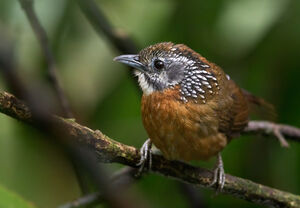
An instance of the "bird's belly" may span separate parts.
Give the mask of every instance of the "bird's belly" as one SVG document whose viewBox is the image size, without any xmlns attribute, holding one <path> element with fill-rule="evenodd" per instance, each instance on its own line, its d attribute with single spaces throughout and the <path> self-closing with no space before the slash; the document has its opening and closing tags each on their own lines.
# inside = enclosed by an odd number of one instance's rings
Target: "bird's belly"
<svg viewBox="0 0 300 208">
<path fill-rule="evenodd" d="M 227 142 L 226 136 L 223 134 L 218 132 L 218 124 L 214 123 L 216 119 L 212 117 L 214 113 L 212 109 L 200 109 L 203 108 L 207 108 L 207 105 L 195 105 L 183 104 L 179 101 L 174 100 L 162 99 L 153 96 L 151 97 L 147 96 L 142 98 L 142 114 L 144 126 L 151 140 L 158 149 L 160 149 L 165 157 L 172 160 L 183 160 L 187 161 L 194 160 L 206 160 L 215 155 L 219 152 L 226 146 Z"/>
</svg>

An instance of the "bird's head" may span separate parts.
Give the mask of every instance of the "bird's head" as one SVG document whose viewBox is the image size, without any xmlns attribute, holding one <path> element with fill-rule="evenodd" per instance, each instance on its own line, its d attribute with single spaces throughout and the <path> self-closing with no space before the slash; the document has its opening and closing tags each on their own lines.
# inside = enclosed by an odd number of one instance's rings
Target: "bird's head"
<svg viewBox="0 0 300 208">
<path fill-rule="evenodd" d="M 200 60 L 201 56 L 188 47 L 182 44 L 174 44 L 170 42 L 162 42 L 145 48 L 138 53 L 140 54 L 130 55 L 122 55 L 114 58 L 114 60 L 125 64 L 134 68 L 135 69 L 135 73 L 138 77 L 139 83 L 143 91 L 147 95 L 155 91 L 162 91 L 169 88 L 172 88 L 176 85 L 180 84 L 183 95 L 185 90 L 185 96 L 196 97 L 204 88 L 200 86 L 207 84 L 210 85 L 208 81 L 210 74 L 205 69 L 210 67 L 209 65 Z"/>
</svg>

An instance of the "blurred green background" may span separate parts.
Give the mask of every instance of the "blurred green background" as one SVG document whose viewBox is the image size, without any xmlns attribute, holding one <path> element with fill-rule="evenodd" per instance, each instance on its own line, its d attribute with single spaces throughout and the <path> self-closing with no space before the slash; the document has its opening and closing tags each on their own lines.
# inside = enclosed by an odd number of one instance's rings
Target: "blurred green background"
<svg viewBox="0 0 300 208">
<path fill-rule="evenodd" d="M 278 122 L 300 126 L 300 0 L 195 0 L 191 1 L 169 0 L 98 0 L 97 3 L 114 26 L 130 34 L 140 48 L 162 41 L 171 41 L 177 43 L 184 43 L 204 56 L 219 65 L 242 87 L 274 104 L 278 112 Z M 128 74 L 125 67 L 112 61 L 113 57 L 120 54 L 105 37 L 97 34 L 80 10 L 75 1 L 59 0 L 35 0 L 35 8 L 40 20 L 47 31 L 57 61 L 59 76 L 72 106 L 80 122 L 94 129 L 99 129 L 112 138 L 124 143 L 140 147 L 147 137 L 142 125 L 140 111 L 140 93 L 134 81 Z M 12 195 L 19 195 L 32 206 L 50 208 L 74 199 L 80 196 L 80 191 L 71 165 L 64 152 L 33 129 L 0 113 L 0 208 L 1 202 L 15 198 L 2 193 L 1 189 L 10 190 Z M 290 149 L 282 149 L 276 139 L 255 136 L 242 137 L 233 141 L 222 153 L 226 172 L 247 179 L 296 194 L 300 194 L 300 144 L 292 143 Z M 17 0 L 0 0 L 0 30 L 13 39 L 21 77 L 29 84 L 42 81 L 46 82 L 44 70 L 45 64 L 39 45 L 25 16 Z M 167 178 L 155 175 L 148 175 L 130 188 L 144 198 L 149 207 L 190 207 L 188 202 L 177 182 Z M 220 195 L 213 197 L 213 192 L 206 189 L 197 189 L 205 207 L 261 207 L 229 196 Z M 213 167 L 214 160 L 199 164 L 206 167 Z M 108 165 L 108 171 L 116 170 L 120 165 Z M 4 80 L 0 76 L 0 88 L 5 89 Z"/>
</svg>

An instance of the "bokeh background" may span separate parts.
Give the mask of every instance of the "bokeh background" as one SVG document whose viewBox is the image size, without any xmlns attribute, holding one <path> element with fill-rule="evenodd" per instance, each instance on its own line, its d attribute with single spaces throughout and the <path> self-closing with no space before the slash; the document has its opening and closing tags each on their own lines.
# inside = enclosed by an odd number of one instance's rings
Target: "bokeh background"
<svg viewBox="0 0 300 208">
<path fill-rule="evenodd" d="M 184 43 L 220 66 L 241 86 L 254 94 L 262 97 L 275 105 L 278 113 L 278 122 L 300 126 L 300 0 L 201 0 L 186 1 L 176 0 L 96 0 L 97 3 L 114 27 L 129 34 L 134 40 L 140 49 L 154 43 L 165 41 Z M 61 0 L 36 0 L 34 5 L 39 18 L 47 32 L 54 52 L 58 67 L 58 73 L 68 98 L 77 117 L 80 122 L 94 129 L 100 129 L 112 138 L 129 145 L 140 147 L 147 137 L 141 121 L 140 108 L 141 92 L 125 67 L 111 60 L 121 53 L 112 45 L 104 35 L 98 35 L 80 10 L 75 1 Z M 80 190 L 71 164 L 63 150 L 31 128 L 0 113 L 0 203 L 9 200 L 16 201 L 13 196 L 18 195 L 33 206 L 50 208 L 72 200 L 80 196 Z M 276 139 L 256 136 L 242 136 L 231 143 L 222 153 L 227 173 L 296 194 L 300 194 L 300 144 L 291 142 L 291 147 L 287 149 L 281 148 Z M 44 70 L 46 66 L 39 44 L 17 0 L 0 0 L 0 30 L 13 40 L 19 69 L 18 73 L 26 83 L 34 85 L 37 81 L 46 83 Z M 175 180 L 151 174 L 139 181 L 130 188 L 141 196 L 150 207 L 191 207 L 180 185 Z M 203 207 L 261 207 L 229 196 L 214 196 L 213 192 L 199 187 L 196 191 L 203 203 Z M 107 171 L 111 173 L 121 167 L 120 165 L 107 165 Z M 196 164 L 208 167 L 213 167 L 214 160 Z M 2 77 L 0 77 L 0 90 L 5 90 L 6 86 Z"/>
</svg>

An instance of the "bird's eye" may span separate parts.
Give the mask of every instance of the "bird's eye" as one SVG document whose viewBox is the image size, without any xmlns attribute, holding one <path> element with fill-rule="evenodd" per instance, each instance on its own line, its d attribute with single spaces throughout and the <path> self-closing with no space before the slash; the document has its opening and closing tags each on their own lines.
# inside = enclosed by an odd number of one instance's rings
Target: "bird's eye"
<svg viewBox="0 0 300 208">
<path fill-rule="evenodd" d="M 163 68 L 164 68 L 164 62 L 160 60 L 158 60 L 158 59 L 154 61 L 154 67 L 159 70 Z"/>
</svg>

